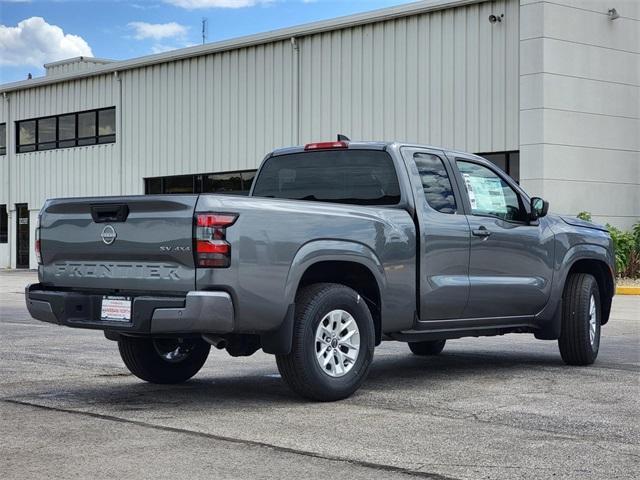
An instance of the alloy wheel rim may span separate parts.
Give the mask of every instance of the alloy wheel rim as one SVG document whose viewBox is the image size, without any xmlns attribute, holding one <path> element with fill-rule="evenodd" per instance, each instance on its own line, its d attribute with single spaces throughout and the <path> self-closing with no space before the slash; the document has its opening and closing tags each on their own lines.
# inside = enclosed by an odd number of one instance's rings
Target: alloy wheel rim
<svg viewBox="0 0 640 480">
<path fill-rule="evenodd" d="M 346 375 L 353 367 L 358 359 L 360 348 L 360 335 L 357 323 L 352 315 L 345 310 L 335 309 L 326 314 L 319 323 L 315 335 L 315 353 L 318 364 L 324 373 L 331 377 L 336 378 Z"/>
<path fill-rule="evenodd" d="M 597 313 L 595 297 L 592 294 L 590 298 L 589 315 L 589 333 L 590 343 L 592 347 L 594 346 L 596 341 L 597 327 Z"/>
</svg>

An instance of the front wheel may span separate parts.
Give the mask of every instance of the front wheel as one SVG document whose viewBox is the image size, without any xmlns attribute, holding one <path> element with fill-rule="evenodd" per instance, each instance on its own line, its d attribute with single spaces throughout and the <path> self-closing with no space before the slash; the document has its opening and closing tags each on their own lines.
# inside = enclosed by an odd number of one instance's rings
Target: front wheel
<svg viewBox="0 0 640 480">
<path fill-rule="evenodd" d="M 570 275 L 567 279 L 563 296 L 563 304 L 561 334 L 558 343 L 561 355 L 564 362 L 570 365 L 590 365 L 595 361 L 599 350 L 601 326 L 601 306 L 598 285 L 595 279 L 592 275 L 580 273 Z"/>
<path fill-rule="evenodd" d="M 293 391 L 306 398 L 321 401 L 332 401 L 346 398 L 358 389 L 368 372 L 373 356 L 375 333 L 371 314 L 363 298 L 353 289 L 339 284 L 321 283 L 305 287 L 296 298 L 295 318 L 291 352 L 286 355 L 276 355 L 277 365 L 283 379 Z"/>
<path fill-rule="evenodd" d="M 203 366 L 208 356 L 210 349 L 210 345 L 200 339 L 156 338 L 147 338 L 120 336 L 118 343 L 119 351 L 122 359 L 129 371 L 141 379 L 151 383 L 164 384 L 173 384 L 185 382 L 196 374 Z"/>
</svg>

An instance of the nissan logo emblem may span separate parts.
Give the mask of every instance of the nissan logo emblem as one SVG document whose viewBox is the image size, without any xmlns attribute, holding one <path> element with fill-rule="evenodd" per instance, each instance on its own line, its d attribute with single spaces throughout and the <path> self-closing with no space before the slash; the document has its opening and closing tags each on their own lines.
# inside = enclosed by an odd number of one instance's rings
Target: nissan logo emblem
<svg viewBox="0 0 640 480">
<path fill-rule="evenodd" d="M 102 241 L 107 245 L 111 245 L 115 240 L 117 236 L 115 229 L 110 225 L 106 225 L 103 229 L 100 236 L 101 236 Z"/>
</svg>

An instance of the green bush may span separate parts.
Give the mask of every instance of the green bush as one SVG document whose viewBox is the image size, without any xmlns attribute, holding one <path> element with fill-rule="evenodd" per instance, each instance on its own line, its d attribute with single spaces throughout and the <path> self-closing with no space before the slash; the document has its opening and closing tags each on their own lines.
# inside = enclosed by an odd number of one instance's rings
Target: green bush
<svg viewBox="0 0 640 480">
<path fill-rule="evenodd" d="M 577 214 L 577 218 L 578 218 L 582 220 L 591 222 L 592 221 L 592 217 L 590 213 L 584 211 Z"/>
<path fill-rule="evenodd" d="M 616 274 L 621 277 L 640 278 L 640 221 L 633 226 L 632 231 L 623 231 L 609 224 L 606 225 L 614 245 Z M 581 212 L 576 216 L 582 220 L 591 221 L 591 214 L 588 212 Z"/>
</svg>

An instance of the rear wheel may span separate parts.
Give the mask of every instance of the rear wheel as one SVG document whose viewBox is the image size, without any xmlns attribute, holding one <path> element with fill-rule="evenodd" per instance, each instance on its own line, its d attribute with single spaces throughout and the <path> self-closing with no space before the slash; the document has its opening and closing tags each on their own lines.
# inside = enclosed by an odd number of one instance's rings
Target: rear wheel
<svg viewBox="0 0 640 480">
<path fill-rule="evenodd" d="M 567 279 L 563 296 L 563 309 L 561 333 L 558 343 L 561 355 L 564 362 L 570 365 L 588 365 L 594 362 L 598 354 L 600 341 L 601 321 L 601 306 L 598 286 L 594 277 L 589 274 L 579 273 L 570 275 Z"/>
<path fill-rule="evenodd" d="M 121 357 L 129 371 L 139 378 L 148 382 L 162 384 L 173 384 L 185 382 L 196 374 L 203 366 L 208 356 L 210 349 L 210 345 L 200 339 L 160 338 L 146 338 L 119 336 L 118 345 Z"/>
<path fill-rule="evenodd" d="M 413 354 L 421 356 L 429 356 L 436 355 L 442 352 L 445 346 L 446 340 L 436 340 L 434 341 L 410 342 L 408 344 L 411 351 Z"/>
<path fill-rule="evenodd" d="M 364 299 L 352 289 L 341 284 L 321 283 L 305 287 L 298 295 L 296 300 L 295 319 L 291 353 L 284 355 L 277 355 L 277 365 L 283 379 L 292 390 L 302 396 L 313 400 L 330 401 L 346 398 L 358 389 L 368 372 L 373 356 L 375 334 L 372 317 Z"/>
</svg>

